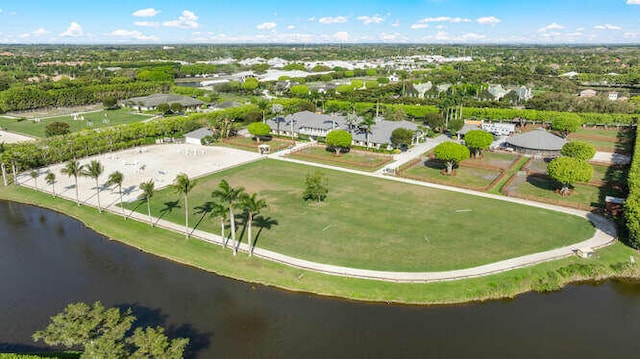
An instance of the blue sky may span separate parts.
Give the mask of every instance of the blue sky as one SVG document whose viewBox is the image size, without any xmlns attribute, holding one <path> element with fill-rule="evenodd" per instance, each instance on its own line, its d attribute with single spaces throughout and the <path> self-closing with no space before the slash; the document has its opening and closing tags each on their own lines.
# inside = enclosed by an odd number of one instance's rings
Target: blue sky
<svg viewBox="0 0 640 359">
<path fill-rule="evenodd" d="M 135 1 L 112 0 L 106 1 L 0 0 L 0 43 L 79 43 L 83 44 L 106 43 L 112 44 L 149 43 L 356 43 L 364 42 L 387 43 L 532 43 L 544 44 L 565 43 L 589 44 L 594 43 L 640 43 L 640 0 L 367 0 L 279 1 L 253 0 L 178 1 L 173 0 Z"/>
</svg>

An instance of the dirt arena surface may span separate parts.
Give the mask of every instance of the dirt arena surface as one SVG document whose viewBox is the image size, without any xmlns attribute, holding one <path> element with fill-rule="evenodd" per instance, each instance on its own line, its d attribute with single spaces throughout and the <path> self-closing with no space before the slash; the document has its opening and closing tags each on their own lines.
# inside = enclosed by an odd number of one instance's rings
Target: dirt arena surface
<svg viewBox="0 0 640 359">
<path fill-rule="evenodd" d="M 162 144 L 140 147 L 78 159 L 81 165 L 87 164 L 92 160 L 99 160 L 104 167 L 104 171 L 99 180 L 100 188 L 100 200 L 102 207 L 109 207 L 116 210 L 115 205 L 120 201 L 117 187 L 105 187 L 109 174 L 115 171 L 120 171 L 124 176 L 122 188 L 124 201 L 135 201 L 141 192 L 138 187 L 140 183 L 153 179 L 155 183 L 155 188 L 160 189 L 171 184 L 178 173 L 185 173 L 192 179 L 262 158 L 260 154 L 223 147 L 208 147 L 190 144 Z M 75 183 L 74 178 L 60 173 L 65 164 L 59 164 L 38 170 L 40 174 L 37 180 L 39 190 L 52 193 L 52 186 L 47 184 L 44 178 L 49 170 L 56 175 L 55 191 L 58 195 L 75 201 Z M 79 198 L 81 202 L 97 205 L 95 182 L 91 177 L 79 176 L 78 181 Z M 30 187 L 34 187 L 34 179 L 27 173 L 23 173 L 18 176 L 18 183 Z"/>
<path fill-rule="evenodd" d="M 0 143 L 4 142 L 5 143 L 7 144 L 20 142 L 25 141 L 30 141 L 34 140 L 34 138 L 27 136 L 22 135 L 0 130 Z"/>
</svg>

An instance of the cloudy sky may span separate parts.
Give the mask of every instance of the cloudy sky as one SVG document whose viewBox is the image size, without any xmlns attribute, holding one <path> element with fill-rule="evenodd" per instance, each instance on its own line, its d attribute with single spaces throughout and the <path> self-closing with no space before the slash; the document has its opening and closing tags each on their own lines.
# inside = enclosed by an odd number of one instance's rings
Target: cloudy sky
<svg viewBox="0 0 640 359">
<path fill-rule="evenodd" d="M 102 1 L 34 0 L 10 1 L 0 0 L 0 43 L 80 43 L 84 44 L 167 43 L 357 43 L 361 42 L 388 43 L 534 43 L 544 44 L 565 43 L 589 44 L 600 43 L 640 43 L 640 0 L 350 0 L 346 1 L 326 0 L 278 0 L 150 1 L 120 0 Z"/>
</svg>

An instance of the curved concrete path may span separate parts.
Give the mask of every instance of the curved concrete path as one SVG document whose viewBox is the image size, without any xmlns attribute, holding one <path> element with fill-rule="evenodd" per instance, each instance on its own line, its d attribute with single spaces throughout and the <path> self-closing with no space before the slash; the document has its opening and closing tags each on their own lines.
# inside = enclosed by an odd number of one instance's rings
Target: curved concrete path
<svg viewBox="0 0 640 359">
<path fill-rule="evenodd" d="M 484 276 L 529 266 L 574 255 L 576 250 L 582 248 L 598 249 L 611 244 L 615 242 L 617 235 L 615 224 L 604 217 L 585 211 L 557 206 L 515 198 L 496 195 L 447 186 L 417 181 L 399 177 L 395 177 L 332 166 L 301 161 L 283 157 L 288 151 L 282 151 L 268 156 L 280 160 L 383 179 L 421 186 L 451 191 L 546 209 L 582 217 L 590 221 L 595 228 L 595 233 L 590 239 L 564 247 L 505 260 L 471 268 L 438 272 L 395 272 L 370 270 L 338 266 L 314 262 L 289 256 L 279 253 L 256 247 L 253 252 L 255 256 L 294 267 L 334 275 L 356 278 L 409 283 L 422 283 L 463 279 Z M 227 244 L 230 249 L 233 243 L 227 243 L 219 235 L 191 228 L 191 237 L 222 245 Z M 184 234 L 185 226 L 157 218 L 153 218 L 155 226 Z M 149 222 L 148 216 L 142 213 L 129 212 L 127 217 L 143 222 Z M 114 205 L 118 202 L 114 200 L 105 210 L 118 215 L 122 215 L 122 210 Z M 237 248 L 242 252 L 248 252 L 248 244 L 240 243 Z M 89 200 L 82 202 L 86 205 L 96 206 Z M 33 188 L 27 180 L 21 185 Z M 64 196 L 71 200 L 75 200 L 70 196 Z"/>
</svg>

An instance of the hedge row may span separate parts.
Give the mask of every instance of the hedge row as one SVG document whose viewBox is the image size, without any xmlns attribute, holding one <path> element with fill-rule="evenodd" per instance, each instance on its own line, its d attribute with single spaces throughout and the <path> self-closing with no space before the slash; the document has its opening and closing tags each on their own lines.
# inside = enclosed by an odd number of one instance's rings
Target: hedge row
<svg viewBox="0 0 640 359">
<path fill-rule="evenodd" d="M 612 125 L 617 124 L 631 124 L 636 123 L 640 115 L 636 114 L 612 114 L 590 113 L 573 113 L 567 112 L 545 111 L 526 109 L 510 109 L 488 108 L 463 108 L 463 116 L 466 118 L 474 117 L 479 119 L 498 120 L 511 120 L 515 118 L 521 118 L 529 121 L 544 122 L 550 122 L 558 118 L 566 117 L 579 118 L 581 123 L 586 124 Z"/>
<path fill-rule="evenodd" d="M 636 131 L 636 137 L 633 154 L 631 166 L 628 177 L 628 183 L 629 193 L 626 201 L 624 210 L 627 228 L 629 233 L 628 244 L 636 249 L 640 248 L 640 137 Z"/>
</svg>

